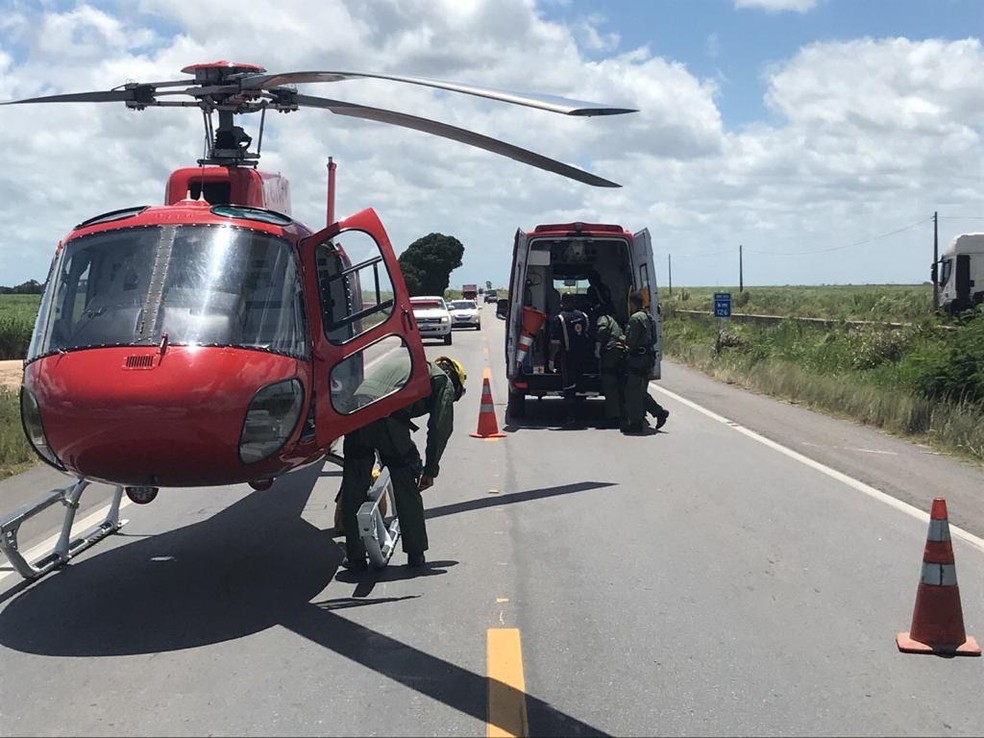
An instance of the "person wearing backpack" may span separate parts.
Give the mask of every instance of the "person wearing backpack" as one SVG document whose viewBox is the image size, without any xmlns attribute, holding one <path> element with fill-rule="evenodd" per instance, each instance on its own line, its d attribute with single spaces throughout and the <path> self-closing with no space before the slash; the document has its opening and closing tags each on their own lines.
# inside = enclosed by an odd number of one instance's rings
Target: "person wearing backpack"
<svg viewBox="0 0 984 738">
<path fill-rule="evenodd" d="M 600 427 L 607 428 L 619 428 L 624 412 L 624 391 L 626 348 L 623 329 L 615 315 L 615 309 L 610 300 L 597 304 L 595 311 L 595 355 L 598 360 L 600 386 L 604 399 L 604 418 Z"/>
<path fill-rule="evenodd" d="M 555 368 L 558 364 L 562 375 L 563 391 L 566 412 L 565 425 L 572 426 L 578 423 L 578 408 L 582 399 L 577 393 L 581 388 L 585 361 L 592 351 L 591 328 L 590 321 L 587 315 L 576 307 L 573 294 L 566 293 L 561 297 L 560 312 L 552 318 L 549 329 L 550 341 L 550 359 Z"/>
<path fill-rule="evenodd" d="M 647 412 L 656 418 L 656 431 L 666 423 L 669 413 L 648 393 L 648 386 L 656 358 L 656 343 L 658 338 L 655 322 L 645 309 L 642 293 L 637 290 L 629 295 L 630 316 L 625 331 L 625 344 L 627 349 L 624 394 L 625 414 L 622 432 L 631 435 L 644 434 L 650 430 L 645 420 Z"/>
</svg>

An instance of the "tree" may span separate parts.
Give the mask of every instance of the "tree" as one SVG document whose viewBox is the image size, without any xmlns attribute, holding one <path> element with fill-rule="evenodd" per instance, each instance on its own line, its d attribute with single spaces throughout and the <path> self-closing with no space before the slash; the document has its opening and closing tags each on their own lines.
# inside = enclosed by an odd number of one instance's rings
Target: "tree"
<svg viewBox="0 0 984 738">
<path fill-rule="evenodd" d="M 33 279 L 13 287 L 0 286 L 0 294 L 42 294 L 45 286 Z"/>
<path fill-rule="evenodd" d="M 432 233 L 412 243 L 399 257 L 399 262 L 410 296 L 425 295 L 443 295 L 449 284 L 450 272 L 461 266 L 464 247 L 457 238 L 438 233 Z"/>
</svg>

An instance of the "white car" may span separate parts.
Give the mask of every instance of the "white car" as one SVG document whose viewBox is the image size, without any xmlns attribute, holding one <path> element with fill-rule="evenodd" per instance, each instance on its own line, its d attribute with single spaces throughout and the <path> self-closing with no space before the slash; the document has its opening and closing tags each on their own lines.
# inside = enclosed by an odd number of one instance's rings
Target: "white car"
<svg viewBox="0 0 984 738">
<path fill-rule="evenodd" d="M 445 345 L 450 345 L 452 341 L 452 319 L 445 300 L 439 296 L 419 296 L 410 298 L 414 316 L 418 325 L 422 338 L 442 338 Z"/>
<path fill-rule="evenodd" d="M 450 301 L 449 309 L 452 319 L 452 328 L 474 328 L 481 331 L 481 311 L 476 301 L 469 299 L 460 299 Z"/>
</svg>

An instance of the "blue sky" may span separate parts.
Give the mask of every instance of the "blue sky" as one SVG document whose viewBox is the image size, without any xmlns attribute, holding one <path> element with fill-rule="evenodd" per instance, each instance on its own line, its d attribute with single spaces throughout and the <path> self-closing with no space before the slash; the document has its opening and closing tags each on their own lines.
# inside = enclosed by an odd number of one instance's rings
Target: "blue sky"
<svg viewBox="0 0 984 738">
<path fill-rule="evenodd" d="M 745 284 L 912 283 L 926 280 L 932 253 L 932 214 L 939 211 L 941 249 L 958 232 L 984 230 L 984 2 L 965 0 L 379 0 L 282 0 L 278 3 L 220 0 L 198 5 L 156 0 L 93 3 L 8 1 L 0 26 L 0 99 L 113 87 L 127 80 L 179 79 L 185 65 L 224 59 L 260 64 L 271 71 L 331 69 L 425 76 L 509 90 L 549 94 L 639 108 L 636 114 L 605 119 L 574 119 L 421 88 L 369 81 L 305 87 L 302 92 L 398 110 L 475 130 L 621 182 L 619 190 L 593 188 L 465 146 L 414 132 L 310 110 L 273 118 L 264 134 L 263 166 L 290 177 L 296 217 L 316 229 L 324 212 L 324 165 L 330 155 L 338 162 L 338 210 L 341 215 L 372 205 L 380 215 L 398 252 L 430 231 L 456 235 L 465 245 L 465 260 L 451 282 L 506 283 L 514 232 L 543 222 L 608 221 L 652 232 L 658 269 L 672 257 L 674 285 L 735 286 L 738 248 L 743 244 Z M 112 106 L 0 107 L 7 166 L 0 168 L 0 285 L 44 278 L 54 245 L 74 224 L 99 212 L 161 200 L 168 171 L 194 162 L 201 148 L 201 123 L 194 111 L 154 109 L 135 114 Z"/>
<path fill-rule="evenodd" d="M 620 50 L 646 47 L 654 54 L 681 62 L 696 76 L 719 79 L 722 89 L 718 104 L 727 126 L 737 127 L 769 116 L 762 103 L 764 91 L 763 70 L 771 64 L 793 57 L 799 48 L 815 42 L 845 41 L 865 36 L 881 38 L 902 36 L 911 39 L 948 39 L 981 38 L 984 28 L 984 4 L 979 0 L 819 0 L 815 2 L 746 4 L 743 8 L 728 0 L 611 0 L 603 3 L 576 0 L 543 4 L 544 16 L 576 26 L 580 21 L 592 17 L 600 33 L 617 37 Z M 802 6 L 802 12 L 780 8 Z"/>
</svg>

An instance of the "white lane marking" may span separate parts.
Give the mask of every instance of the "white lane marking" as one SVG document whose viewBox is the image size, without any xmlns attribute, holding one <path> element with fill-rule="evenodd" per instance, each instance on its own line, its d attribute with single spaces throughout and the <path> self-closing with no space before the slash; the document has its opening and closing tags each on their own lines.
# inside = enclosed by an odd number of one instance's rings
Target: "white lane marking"
<svg viewBox="0 0 984 738">
<path fill-rule="evenodd" d="M 25 559 L 31 563 L 35 562 L 43 556 L 52 552 L 60 537 L 60 529 L 59 532 L 51 536 L 22 554 Z M 83 532 L 102 522 L 110 509 L 110 505 L 106 504 L 80 520 L 75 521 L 72 528 L 73 532 Z M 0 572 L 0 583 L 6 578 L 18 574 L 14 569 L 6 572 Z M 120 511 L 132 503 L 128 498 L 124 497 L 120 505 Z"/>
<path fill-rule="evenodd" d="M 897 452 L 863 448 L 857 447 L 852 447 L 833 445 L 824 445 L 805 441 L 800 444 L 809 447 L 821 449 L 823 448 L 844 450 L 865 453 L 898 456 Z"/>
<path fill-rule="evenodd" d="M 754 440 L 799 462 L 833 478 L 920 521 L 928 524 L 930 517 L 928 513 L 893 497 L 873 487 L 799 453 L 765 437 L 756 432 L 745 427 L 669 390 L 651 383 L 652 387 L 658 391 L 718 422 L 728 426 Z M 949 525 L 950 532 L 984 553 L 984 540 L 950 523 Z"/>
</svg>

